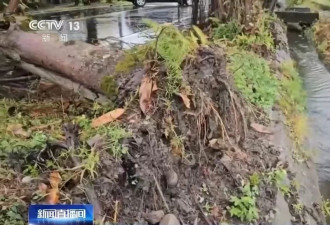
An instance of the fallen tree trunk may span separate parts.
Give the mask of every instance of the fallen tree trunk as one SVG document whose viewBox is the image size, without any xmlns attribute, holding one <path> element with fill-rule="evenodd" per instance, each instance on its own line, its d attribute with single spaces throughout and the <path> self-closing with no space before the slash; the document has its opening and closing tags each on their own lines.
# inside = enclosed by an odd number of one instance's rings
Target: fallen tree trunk
<svg viewBox="0 0 330 225">
<path fill-rule="evenodd" d="M 102 93 L 100 86 L 102 77 L 113 74 L 116 62 L 120 56 L 120 52 L 111 51 L 107 48 L 103 48 L 87 44 L 83 42 L 69 42 L 65 43 L 59 41 L 57 36 L 51 36 L 49 41 L 45 42 L 43 40 L 43 36 L 39 34 L 25 32 L 17 29 L 15 29 L 4 32 L 0 35 L 0 49 L 13 59 L 36 65 L 45 69 L 55 72 L 96 92 Z"/>
</svg>

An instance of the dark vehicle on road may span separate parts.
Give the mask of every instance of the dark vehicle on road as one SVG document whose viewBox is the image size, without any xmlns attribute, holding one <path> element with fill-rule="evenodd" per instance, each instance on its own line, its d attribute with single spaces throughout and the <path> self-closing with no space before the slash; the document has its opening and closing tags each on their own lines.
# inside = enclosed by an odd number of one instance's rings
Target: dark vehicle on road
<svg viewBox="0 0 330 225">
<path fill-rule="evenodd" d="M 186 5 L 186 6 L 190 5 L 191 0 L 127 0 L 130 1 L 136 6 L 139 7 L 143 7 L 146 3 L 151 2 L 178 2 L 178 4 L 183 6 Z"/>
</svg>

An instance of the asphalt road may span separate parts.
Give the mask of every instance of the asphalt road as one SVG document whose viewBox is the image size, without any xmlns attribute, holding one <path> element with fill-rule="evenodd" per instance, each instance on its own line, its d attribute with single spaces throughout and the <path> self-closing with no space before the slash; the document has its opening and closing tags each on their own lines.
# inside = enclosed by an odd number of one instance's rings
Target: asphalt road
<svg viewBox="0 0 330 225">
<path fill-rule="evenodd" d="M 117 11 L 111 12 L 112 8 L 106 9 L 92 9 L 76 11 L 55 12 L 54 13 L 34 15 L 34 18 L 39 20 L 46 19 L 64 20 L 64 25 L 62 29 L 56 33 L 61 34 L 66 34 L 68 41 L 73 40 L 78 40 L 92 43 L 98 40 L 103 43 L 107 42 L 111 43 L 116 42 L 124 43 L 122 47 L 127 47 L 133 44 L 141 44 L 150 38 L 150 33 L 144 23 L 143 19 L 150 19 L 159 23 L 172 23 L 181 27 L 188 26 L 191 21 L 191 7 L 179 7 L 177 3 L 148 3 L 142 8 L 136 8 L 128 6 L 124 7 L 122 11 Z M 79 22 L 79 29 L 75 31 L 70 30 L 69 22 Z M 45 31 L 38 31 L 41 33 L 45 33 Z"/>
</svg>

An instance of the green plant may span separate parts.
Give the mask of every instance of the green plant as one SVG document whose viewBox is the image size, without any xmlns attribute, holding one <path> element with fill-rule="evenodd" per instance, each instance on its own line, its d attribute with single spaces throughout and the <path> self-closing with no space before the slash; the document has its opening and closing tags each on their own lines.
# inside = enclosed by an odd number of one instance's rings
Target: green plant
<svg viewBox="0 0 330 225">
<path fill-rule="evenodd" d="M 81 181 L 87 172 L 91 179 L 94 179 L 97 175 L 97 168 L 99 164 L 100 159 L 99 157 L 99 153 L 92 148 L 93 149 L 88 149 L 84 146 L 80 148 L 79 149 L 79 153 L 75 156 L 81 159 L 81 166 L 78 168 L 77 169 L 81 170 Z"/>
<path fill-rule="evenodd" d="M 270 24 L 274 19 L 273 17 L 268 14 L 264 13 L 259 16 L 257 21 L 255 25 L 258 29 L 257 28 L 257 32 L 250 34 L 241 34 L 236 37 L 234 41 L 236 44 L 244 49 L 250 49 L 250 47 L 255 45 L 260 46 L 266 46 L 267 49 L 272 51 L 275 49 L 274 44 L 273 36 L 272 36 L 270 28 Z"/>
<path fill-rule="evenodd" d="M 77 116 L 75 120 L 82 129 L 81 138 L 84 141 L 86 141 L 94 136 L 98 134 L 106 137 L 106 147 L 114 157 L 118 158 L 127 153 L 127 148 L 123 146 L 122 145 L 120 141 L 124 138 L 130 137 L 132 134 L 124 129 L 119 124 L 114 122 L 107 125 L 99 126 L 101 127 L 93 128 L 91 126 L 91 122 L 93 122 L 84 115 L 81 116 Z"/>
<path fill-rule="evenodd" d="M 287 171 L 285 169 L 277 168 L 276 169 L 272 169 L 271 171 L 266 173 L 266 181 L 271 184 L 277 186 L 275 187 L 280 187 L 280 186 L 287 175 Z"/>
<path fill-rule="evenodd" d="M 239 23 L 235 21 L 231 21 L 231 22 L 223 24 L 219 24 L 215 29 L 214 27 L 213 35 L 213 39 L 224 39 L 233 40 L 242 32 L 242 28 L 240 24 Z"/>
<path fill-rule="evenodd" d="M 325 200 L 325 199 L 322 200 L 321 209 L 324 216 L 329 217 L 330 215 L 330 200 L 328 199 Z"/>
<path fill-rule="evenodd" d="M 153 22 L 149 20 L 145 20 L 145 22 L 155 33 L 157 37 L 155 42 L 153 42 L 154 54 L 159 60 L 163 60 L 165 65 L 167 69 L 166 92 L 166 96 L 171 96 L 179 93 L 181 86 L 182 88 L 183 81 L 181 65 L 188 55 L 192 52 L 198 47 L 198 43 L 203 45 L 207 44 L 207 38 L 199 28 L 194 26 L 192 30 L 186 34 L 182 32 L 176 27 L 172 25 L 167 24 L 163 25 Z"/>
<path fill-rule="evenodd" d="M 258 173 L 254 172 L 249 178 L 250 182 L 252 186 L 259 186 L 260 182 L 260 177 Z"/>
<path fill-rule="evenodd" d="M 280 81 L 280 95 L 279 104 L 286 117 L 286 121 L 290 129 L 292 138 L 295 141 L 294 158 L 299 161 L 303 160 L 304 161 L 308 159 L 310 154 L 302 148 L 302 143 L 308 132 L 308 123 L 306 113 L 306 94 L 302 82 L 300 78 L 294 62 L 290 60 L 285 62 L 281 66 L 281 71 L 283 75 L 282 79 Z"/>
<path fill-rule="evenodd" d="M 0 224 L 7 225 L 22 225 L 26 224 L 26 215 L 25 217 L 27 211 L 26 208 L 22 201 L 18 202 L 17 199 L 9 199 L 5 197 L 0 197 L 1 208 L 0 213 Z"/>
<path fill-rule="evenodd" d="M 29 175 L 32 177 L 39 177 L 39 172 L 38 165 L 36 164 L 32 165 L 28 165 L 26 169 L 23 172 L 24 174 Z"/>
<path fill-rule="evenodd" d="M 298 202 L 296 204 L 292 204 L 292 206 L 296 214 L 301 215 L 303 211 L 304 207 L 304 205 L 302 203 Z"/>
<path fill-rule="evenodd" d="M 248 52 L 242 53 L 234 53 L 230 58 L 229 70 L 233 73 L 235 85 L 248 101 L 260 107 L 265 108 L 263 109 L 272 107 L 277 97 L 278 83 L 274 76 L 272 75 L 268 64 L 266 60 L 252 53 Z"/>
<path fill-rule="evenodd" d="M 249 183 L 245 184 L 241 189 L 243 195 L 240 197 L 235 196 L 231 196 L 231 200 L 232 205 L 229 209 L 230 214 L 233 218 L 233 216 L 238 217 L 241 221 L 245 221 L 250 222 L 255 221 L 259 216 L 258 210 L 256 207 L 256 195 L 258 195 L 258 188 L 257 186 L 253 186 Z"/>
</svg>

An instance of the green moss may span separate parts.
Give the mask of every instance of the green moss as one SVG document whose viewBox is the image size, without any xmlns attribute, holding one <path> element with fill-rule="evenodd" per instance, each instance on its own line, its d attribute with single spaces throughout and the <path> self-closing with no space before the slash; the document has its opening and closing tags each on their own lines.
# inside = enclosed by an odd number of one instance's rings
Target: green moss
<svg viewBox="0 0 330 225">
<path fill-rule="evenodd" d="M 149 45 L 144 45 L 140 46 L 137 46 L 132 48 L 132 49 L 125 51 L 125 53 L 123 59 L 120 61 L 118 63 L 115 68 L 115 73 L 128 73 L 137 66 L 142 64 L 143 62 L 146 58 L 148 51 L 149 50 L 151 46 Z"/>
<path fill-rule="evenodd" d="M 111 99 L 113 99 L 118 93 L 118 89 L 116 81 L 114 76 L 106 76 L 102 78 L 100 86 L 101 86 L 101 90 L 103 91 L 105 95 Z"/>
</svg>

